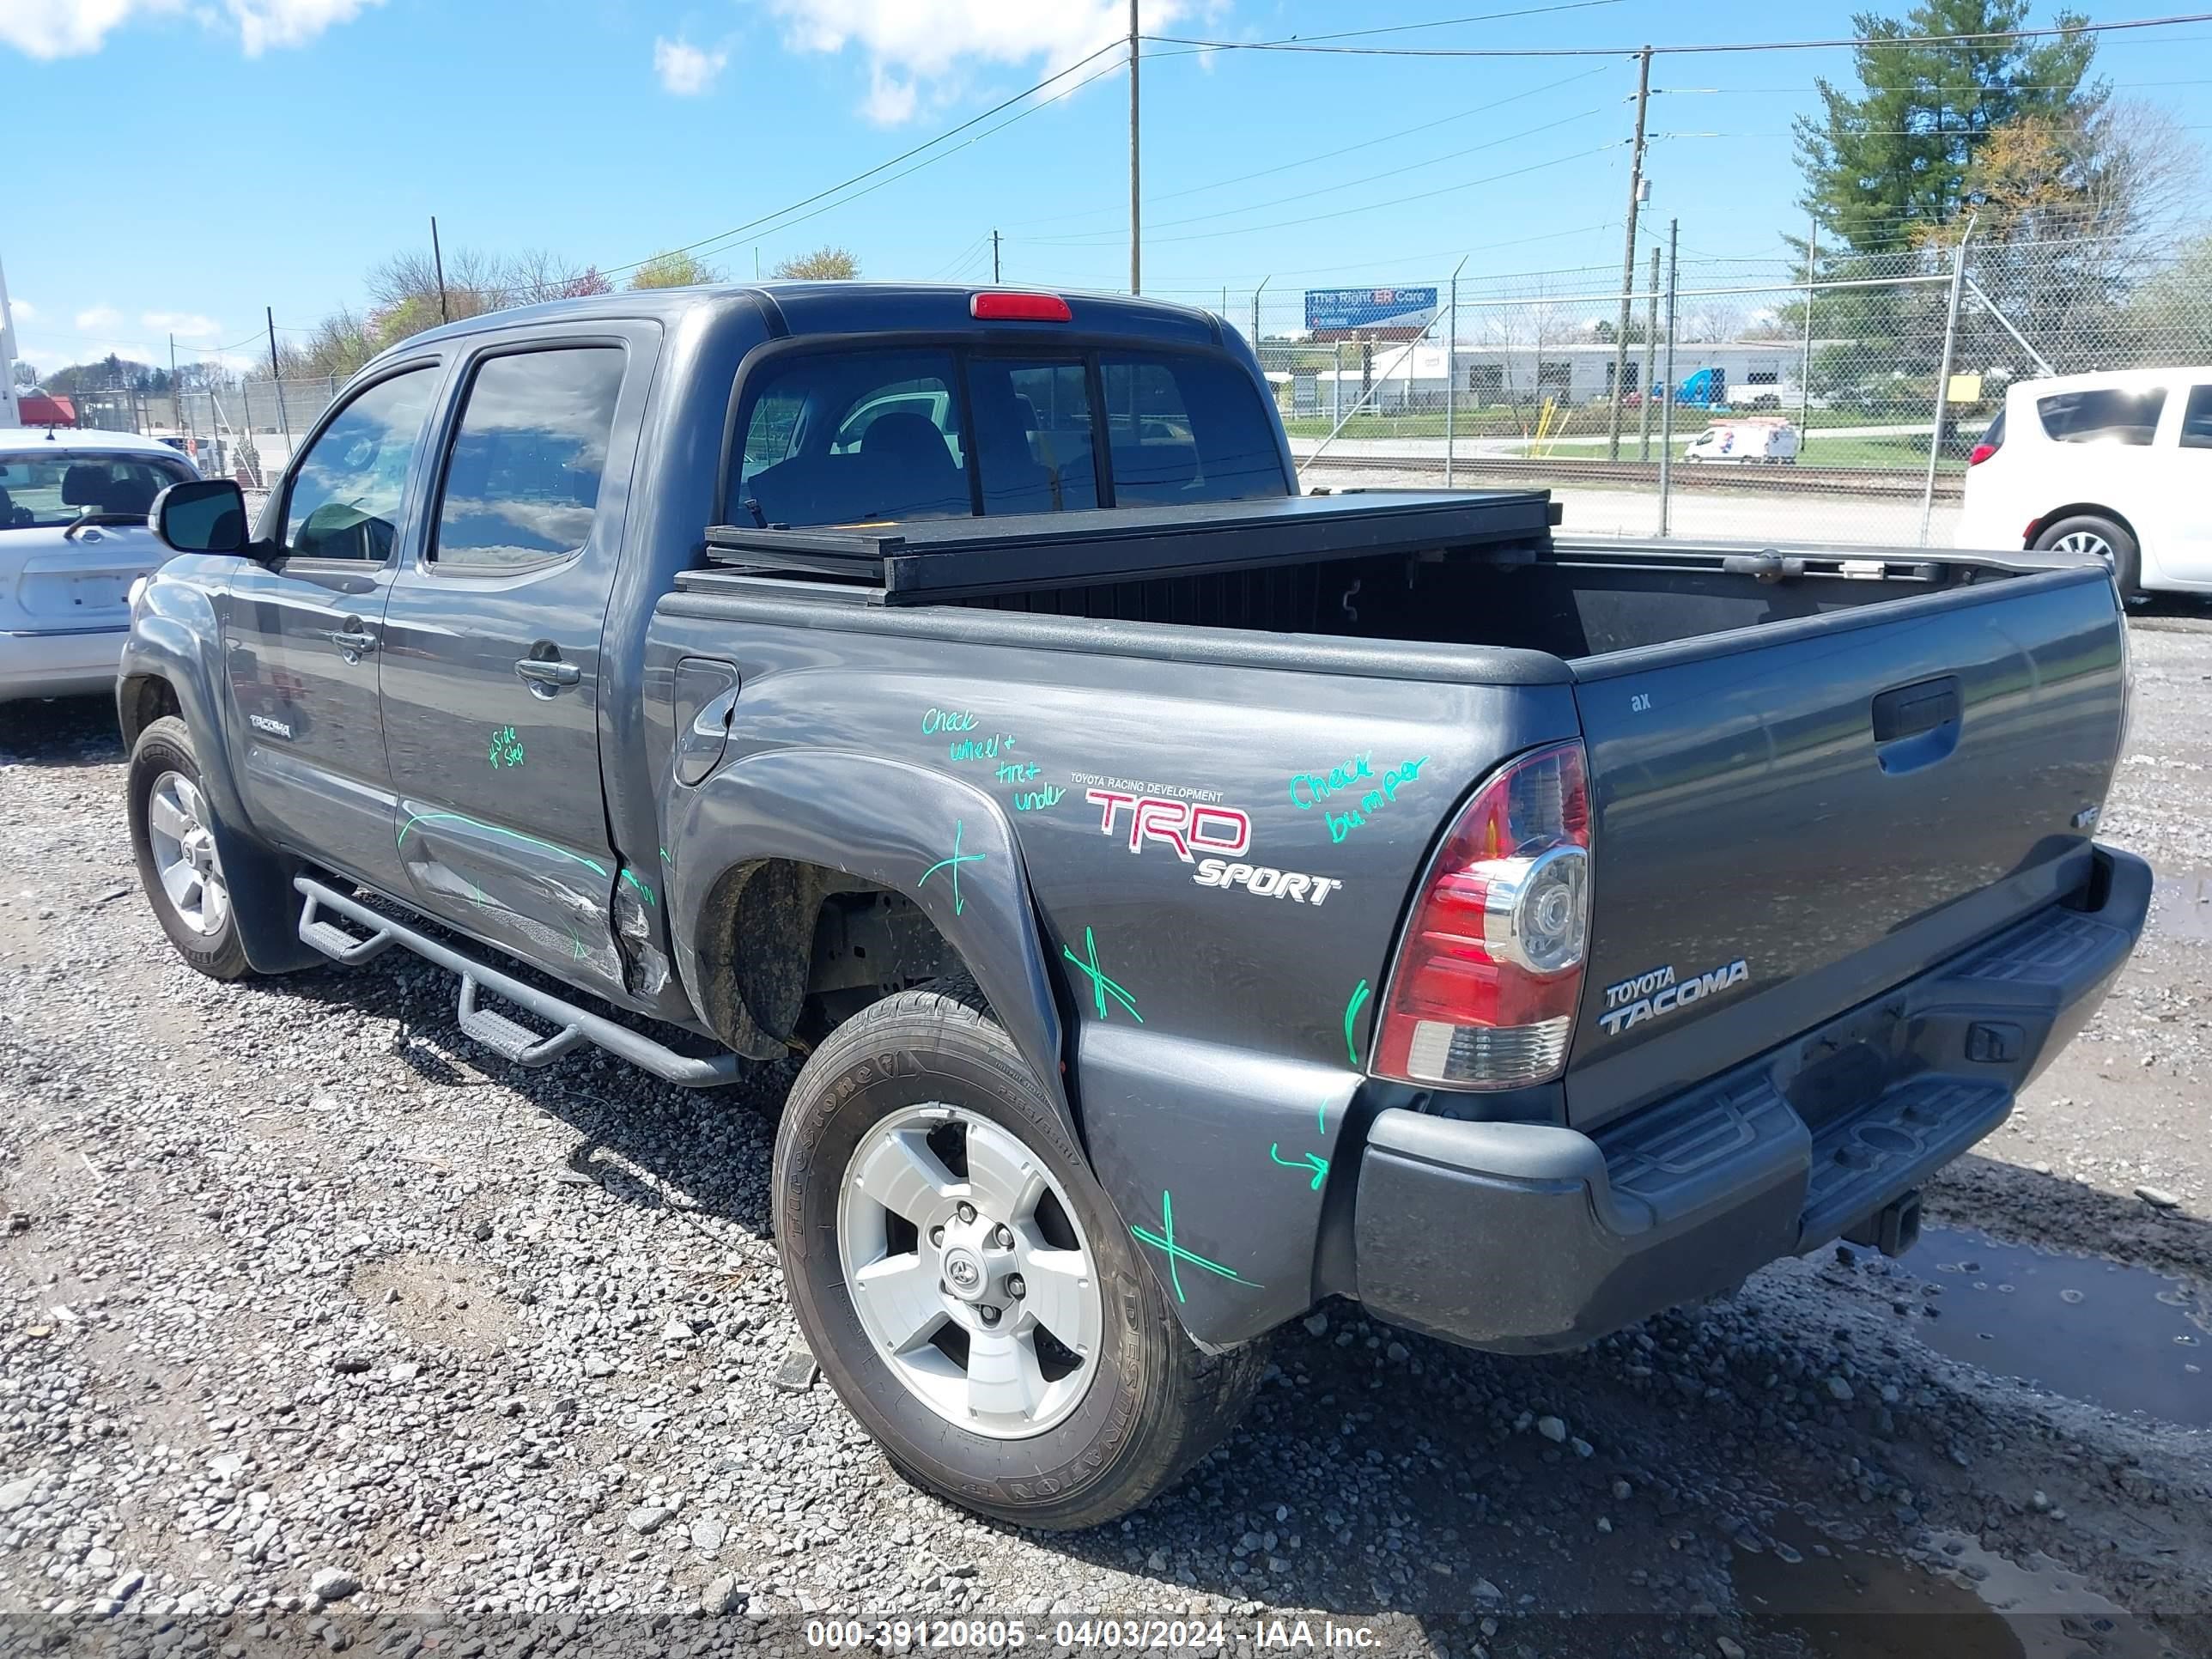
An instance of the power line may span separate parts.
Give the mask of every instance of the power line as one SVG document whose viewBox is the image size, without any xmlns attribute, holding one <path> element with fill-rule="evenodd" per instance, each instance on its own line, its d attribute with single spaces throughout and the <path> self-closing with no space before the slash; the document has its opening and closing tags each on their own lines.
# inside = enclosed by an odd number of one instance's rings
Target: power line
<svg viewBox="0 0 2212 1659">
<path fill-rule="evenodd" d="M 1602 65 L 1470 109 L 1333 149 L 1243 174 L 1224 178 L 1148 198 L 1148 203 L 1160 203 L 1246 182 L 1321 162 L 1480 114 L 1605 73 L 1609 66 Z M 1088 210 L 1018 222 L 1019 227 L 1053 224 L 1121 210 L 1117 208 Z"/>
<path fill-rule="evenodd" d="M 1431 259 L 1442 261 L 1471 252 L 1464 247 L 1374 257 L 1320 266 L 1275 269 L 1261 276 L 1289 276 L 1394 267 L 1402 270 L 1415 261 Z M 1618 229 L 1617 220 L 1602 223 L 1505 240 L 1486 241 L 1480 251 L 1487 252 Z M 1167 287 L 1152 290 L 1158 293 L 1194 295 L 1218 294 L 1219 280 L 1202 287 Z M 1480 276 L 1468 280 L 1493 280 L 1488 276 Z"/>
<path fill-rule="evenodd" d="M 1912 46 L 1952 46 L 1965 49 L 2003 41 L 2160 27 L 2212 21 L 2212 12 L 1974 33 L 1655 46 L 1649 48 L 1655 55 L 1689 55 Z M 1147 34 L 1146 41 L 1204 50 L 1308 52 L 1338 55 L 1498 58 L 1568 57 L 1632 57 L 1646 47 L 1413 47 L 1329 46 L 1294 41 L 1246 42 Z"/>
<path fill-rule="evenodd" d="M 864 197 L 958 153 L 959 149 L 942 151 L 925 157 L 913 165 L 852 193 L 794 217 L 782 218 L 771 225 L 765 219 L 756 223 L 766 227 L 767 234 L 777 233 L 850 204 Z M 963 149 L 983 138 L 993 135 L 1044 109 L 1094 81 L 1120 70 L 1122 65 L 1117 59 L 1094 71 L 1054 99 L 1031 106 L 969 139 L 960 149 Z M 729 238 L 740 233 L 733 231 L 705 240 L 691 246 L 695 249 L 708 247 L 710 244 L 725 245 Z M 775 219 L 778 216 L 771 215 L 769 218 Z M 784 212 L 788 213 L 793 210 L 787 208 Z M 793 208 L 805 204 L 794 204 Z M 755 227 L 744 227 L 749 231 Z M 807 200 L 817 200 L 818 197 Z"/>
<path fill-rule="evenodd" d="M 1573 10 L 1619 3 L 1620 0 L 1565 0 L 1557 3 L 1420 22 L 1306 35 L 1292 35 L 1273 42 L 1242 43 L 1247 46 L 1283 46 L 1335 40 L 1382 34 L 1390 34 Z M 1209 48 L 1200 46 L 1181 52 L 1147 55 L 1169 57 L 1187 56 Z"/>
<path fill-rule="evenodd" d="M 1506 144 L 1606 112 L 1606 106 L 1599 106 L 1441 155 L 1336 184 L 1322 186 L 1292 195 L 1175 219 L 1154 222 L 1156 228 L 1170 228 L 1186 224 L 1216 222 L 1224 215 L 1261 210 L 1331 192 L 1356 187 Z M 1096 237 L 1116 234 L 1113 232 L 1097 232 L 1066 237 L 1031 239 L 1044 244 L 1060 246 L 1094 246 Z"/>
<path fill-rule="evenodd" d="M 938 145 L 1045 89 L 1105 53 L 1119 49 L 1124 43 L 1119 37 L 1023 91 L 939 134 L 844 180 L 753 220 L 677 248 L 665 250 L 639 260 L 603 268 L 603 274 L 611 276 L 638 268 L 666 253 L 694 252 L 768 225 L 788 214 L 845 190 Z"/>
<path fill-rule="evenodd" d="M 1625 146 L 1625 139 L 1480 179 L 1334 211 L 1250 226 L 1214 229 L 1156 239 L 1164 242 L 1178 242 L 1247 234 L 1332 220 L 1454 193 L 1582 160 Z"/>
</svg>

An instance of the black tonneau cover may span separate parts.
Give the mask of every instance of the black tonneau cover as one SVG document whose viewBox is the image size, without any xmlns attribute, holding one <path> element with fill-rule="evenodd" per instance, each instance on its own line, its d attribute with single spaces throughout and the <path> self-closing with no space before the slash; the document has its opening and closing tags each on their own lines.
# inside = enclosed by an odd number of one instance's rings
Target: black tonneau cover
<svg viewBox="0 0 2212 1659">
<path fill-rule="evenodd" d="M 708 556 L 719 565 L 754 574 L 860 586 L 877 603 L 898 605 L 1164 575 L 1228 571 L 1435 550 L 1545 549 L 1560 514 L 1546 490 L 1516 492 L 1367 492 L 1347 495 L 1304 495 L 1249 501 L 799 528 L 720 526 L 706 532 Z"/>
</svg>

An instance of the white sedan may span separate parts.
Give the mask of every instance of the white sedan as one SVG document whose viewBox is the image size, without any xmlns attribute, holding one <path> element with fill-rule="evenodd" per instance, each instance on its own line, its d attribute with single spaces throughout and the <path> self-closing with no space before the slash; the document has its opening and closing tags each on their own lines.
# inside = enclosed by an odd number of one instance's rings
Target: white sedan
<svg viewBox="0 0 2212 1659">
<path fill-rule="evenodd" d="M 148 510 L 162 488 L 199 476 L 188 459 L 167 444 L 131 434 L 85 429 L 0 429 L 0 702 L 111 691 L 129 624 L 128 596 L 131 583 L 171 556 L 146 526 Z"/>
<path fill-rule="evenodd" d="M 2092 555 L 2107 562 L 2124 599 L 2148 591 L 2212 594 L 2212 368 L 2174 368 L 2075 375 L 2017 382 L 2007 389 L 2005 404 L 1970 457 L 1956 545 L 1970 550 L 2056 550 Z"/>
</svg>

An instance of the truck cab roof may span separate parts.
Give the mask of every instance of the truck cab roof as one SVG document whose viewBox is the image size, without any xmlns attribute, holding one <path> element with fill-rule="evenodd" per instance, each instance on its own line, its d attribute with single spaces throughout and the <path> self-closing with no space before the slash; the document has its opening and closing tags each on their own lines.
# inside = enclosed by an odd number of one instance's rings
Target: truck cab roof
<svg viewBox="0 0 2212 1659">
<path fill-rule="evenodd" d="M 792 281 L 628 291 L 562 300 L 477 315 L 428 330 L 387 349 L 379 360 L 486 332 L 565 323 L 579 325 L 644 318 L 671 323 L 699 314 L 749 307 L 766 319 L 772 336 L 804 336 L 899 333 L 981 337 L 1007 334 L 1122 337 L 1157 343 L 1219 345 L 1224 331 L 1218 317 L 1199 308 L 1120 295 L 931 283 Z M 994 293 L 1049 293 L 1067 303 L 1068 322 L 978 319 L 970 309 L 976 295 Z"/>
</svg>

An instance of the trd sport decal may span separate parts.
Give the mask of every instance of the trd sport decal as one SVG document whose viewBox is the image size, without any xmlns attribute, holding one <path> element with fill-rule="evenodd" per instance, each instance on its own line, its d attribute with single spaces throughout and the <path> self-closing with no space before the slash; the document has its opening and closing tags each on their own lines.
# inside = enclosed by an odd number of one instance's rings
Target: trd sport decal
<svg viewBox="0 0 2212 1659">
<path fill-rule="evenodd" d="M 1608 1010 L 1599 1018 L 1607 1034 L 1616 1036 L 1646 1020 L 1671 1013 L 1719 992 L 1748 981 L 1747 960 L 1741 958 L 1679 983 L 1672 964 L 1649 971 L 1604 988 Z"/>
<path fill-rule="evenodd" d="M 1251 840 L 1251 820 L 1244 811 L 1218 805 L 1092 788 L 1086 791 L 1086 800 L 1102 805 L 1101 833 L 1114 835 L 1125 808 L 1128 813 L 1127 846 L 1131 854 L 1140 854 L 1147 840 L 1159 841 L 1172 848 L 1182 862 L 1195 862 L 1194 849 L 1234 858 L 1249 850 Z"/>
<path fill-rule="evenodd" d="M 1212 858 L 1199 860 L 1194 880 L 1198 885 L 1224 889 L 1242 888 L 1255 896 L 1286 898 L 1317 906 L 1333 891 L 1344 885 L 1340 880 Z"/>
</svg>

